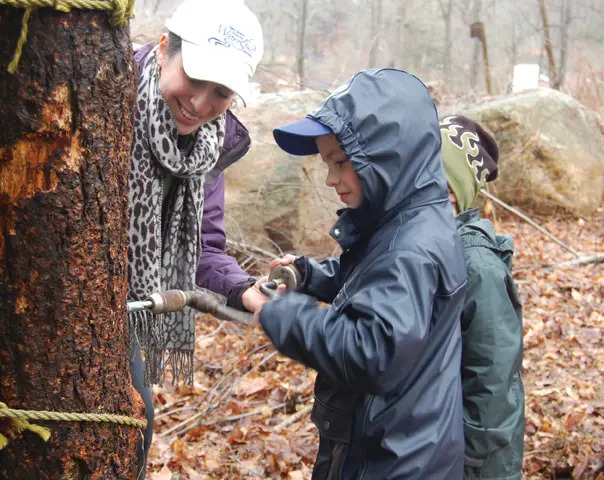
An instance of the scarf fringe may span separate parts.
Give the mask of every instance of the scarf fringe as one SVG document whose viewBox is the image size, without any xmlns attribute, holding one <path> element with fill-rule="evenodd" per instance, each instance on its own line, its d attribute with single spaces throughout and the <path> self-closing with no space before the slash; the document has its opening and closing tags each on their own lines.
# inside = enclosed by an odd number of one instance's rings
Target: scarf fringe
<svg viewBox="0 0 604 480">
<path fill-rule="evenodd" d="M 172 371 L 172 385 L 182 383 L 186 385 L 193 385 L 194 371 L 193 365 L 194 357 L 194 351 L 159 349 L 151 348 L 145 352 L 145 384 L 162 384 L 165 378 L 165 374 L 167 370 Z"/>
<path fill-rule="evenodd" d="M 129 330 L 129 337 L 128 354 L 130 359 L 134 358 L 136 347 L 145 350 L 151 345 L 151 333 L 154 327 L 154 323 L 164 323 L 162 322 L 158 322 L 158 318 L 150 312 L 146 311 L 141 311 L 137 312 L 132 312 L 128 314 Z"/>
<path fill-rule="evenodd" d="M 145 366 L 144 385 L 163 384 L 166 370 L 170 370 L 172 374 L 172 384 L 183 383 L 187 385 L 192 385 L 194 372 L 193 363 L 193 350 L 174 349 L 162 347 L 162 339 L 165 338 L 163 315 L 155 315 L 147 311 L 131 312 L 128 316 L 130 330 L 128 352 L 129 358 L 133 359 L 137 348 L 144 350 Z"/>
</svg>

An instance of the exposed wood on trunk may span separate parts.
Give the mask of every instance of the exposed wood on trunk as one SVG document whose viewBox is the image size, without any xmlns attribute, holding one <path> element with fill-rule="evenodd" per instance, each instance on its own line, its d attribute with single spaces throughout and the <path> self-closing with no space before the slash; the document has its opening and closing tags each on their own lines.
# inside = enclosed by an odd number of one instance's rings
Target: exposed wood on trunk
<svg viewBox="0 0 604 480">
<path fill-rule="evenodd" d="M 11 408 L 74 412 L 113 413 L 142 418 L 142 404 L 131 383 L 127 353 L 127 185 L 131 140 L 131 112 L 135 96 L 135 70 L 132 62 L 128 28 L 110 28 L 106 13 L 74 9 L 68 14 L 49 9 L 36 9 L 30 17 L 28 38 L 15 76 L 6 72 L 20 31 L 23 10 L 0 6 L 0 399 Z M 25 431 L 0 452 L 0 478 L 23 479 L 123 479 L 136 477 L 136 446 L 142 436 L 137 429 L 112 424 L 39 422 L 53 431 L 48 443 Z"/>
</svg>

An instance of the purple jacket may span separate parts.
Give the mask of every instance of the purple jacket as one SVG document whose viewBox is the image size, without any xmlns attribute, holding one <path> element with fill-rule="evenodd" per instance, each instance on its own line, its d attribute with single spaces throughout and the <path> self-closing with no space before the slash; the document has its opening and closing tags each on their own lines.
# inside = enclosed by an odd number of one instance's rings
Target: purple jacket
<svg viewBox="0 0 604 480">
<path fill-rule="evenodd" d="M 215 167 L 206 177 L 206 182 L 204 186 L 204 206 L 201 230 L 202 253 L 200 257 L 196 278 L 197 285 L 227 297 L 235 285 L 253 283 L 254 279 L 241 268 L 235 259 L 226 253 L 226 236 L 224 228 L 224 200 L 225 182 L 223 170 L 237 161 L 247 153 L 251 144 L 251 140 L 247 130 L 231 111 L 227 109 L 226 116 L 226 129 L 224 142 L 220 157 Z M 135 51 L 134 58 L 139 70 L 153 48 L 154 44 L 146 44 Z"/>
</svg>

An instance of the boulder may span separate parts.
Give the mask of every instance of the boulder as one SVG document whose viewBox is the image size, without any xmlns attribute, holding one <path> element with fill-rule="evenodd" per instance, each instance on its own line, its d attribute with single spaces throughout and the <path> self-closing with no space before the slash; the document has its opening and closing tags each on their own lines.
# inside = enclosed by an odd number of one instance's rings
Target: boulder
<svg viewBox="0 0 604 480">
<path fill-rule="evenodd" d="M 252 137 L 252 145 L 248 154 L 225 171 L 226 185 L 226 218 L 227 238 L 272 251 L 278 254 L 288 252 L 315 254 L 331 254 L 336 244 L 327 233 L 336 218 L 336 210 L 342 206 L 337 196 L 324 183 L 326 170 L 318 156 L 298 157 L 288 155 L 276 145 L 272 133 L 274 127 L 302 118 L 317 107 L 328 94 L 314 91 L 273 94 L 260 94 L 248 108 L 236 108 L 234 112 L 247 127 Z"/>
<path fill-rule="evenodd" d="M 587 215 L 594 212 L 601 205 L 604 194 L 604 133 L 601 128 L 599 115 L 563 93 L 549 89 L 538 89 L 496 99 L 483 104 L 462 108 L 450 113 L 461 113 L 479 122 L 493 133 L 500 147 L 499 172 L 498 179 L 492 183 L 492 192 L 506 202 L 530 210 L 547 213 L 559 207 L 580 215 Z"/>
</svg>

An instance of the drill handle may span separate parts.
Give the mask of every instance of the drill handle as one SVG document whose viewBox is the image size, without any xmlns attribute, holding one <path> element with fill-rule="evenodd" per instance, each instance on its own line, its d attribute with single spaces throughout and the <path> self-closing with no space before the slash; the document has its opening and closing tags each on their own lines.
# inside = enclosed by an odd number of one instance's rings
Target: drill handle
<svg viewBox="0 0 604 480">
<path fill-rule="evenodd" d="M 187 306 L 201 312 L 210 314 L 221 320 L 225 320 L 248 324 L 253 324 L 253 314 L 241 311 L 220 304 L 216 298 L 208 293 L 200 291 L 184 291 L 175 289 L 161 292 L 153 293 L 149 298 L 153 305 L 149 310 L 154 314 L 160 314 L 180 311 Z"/>
</svg>

